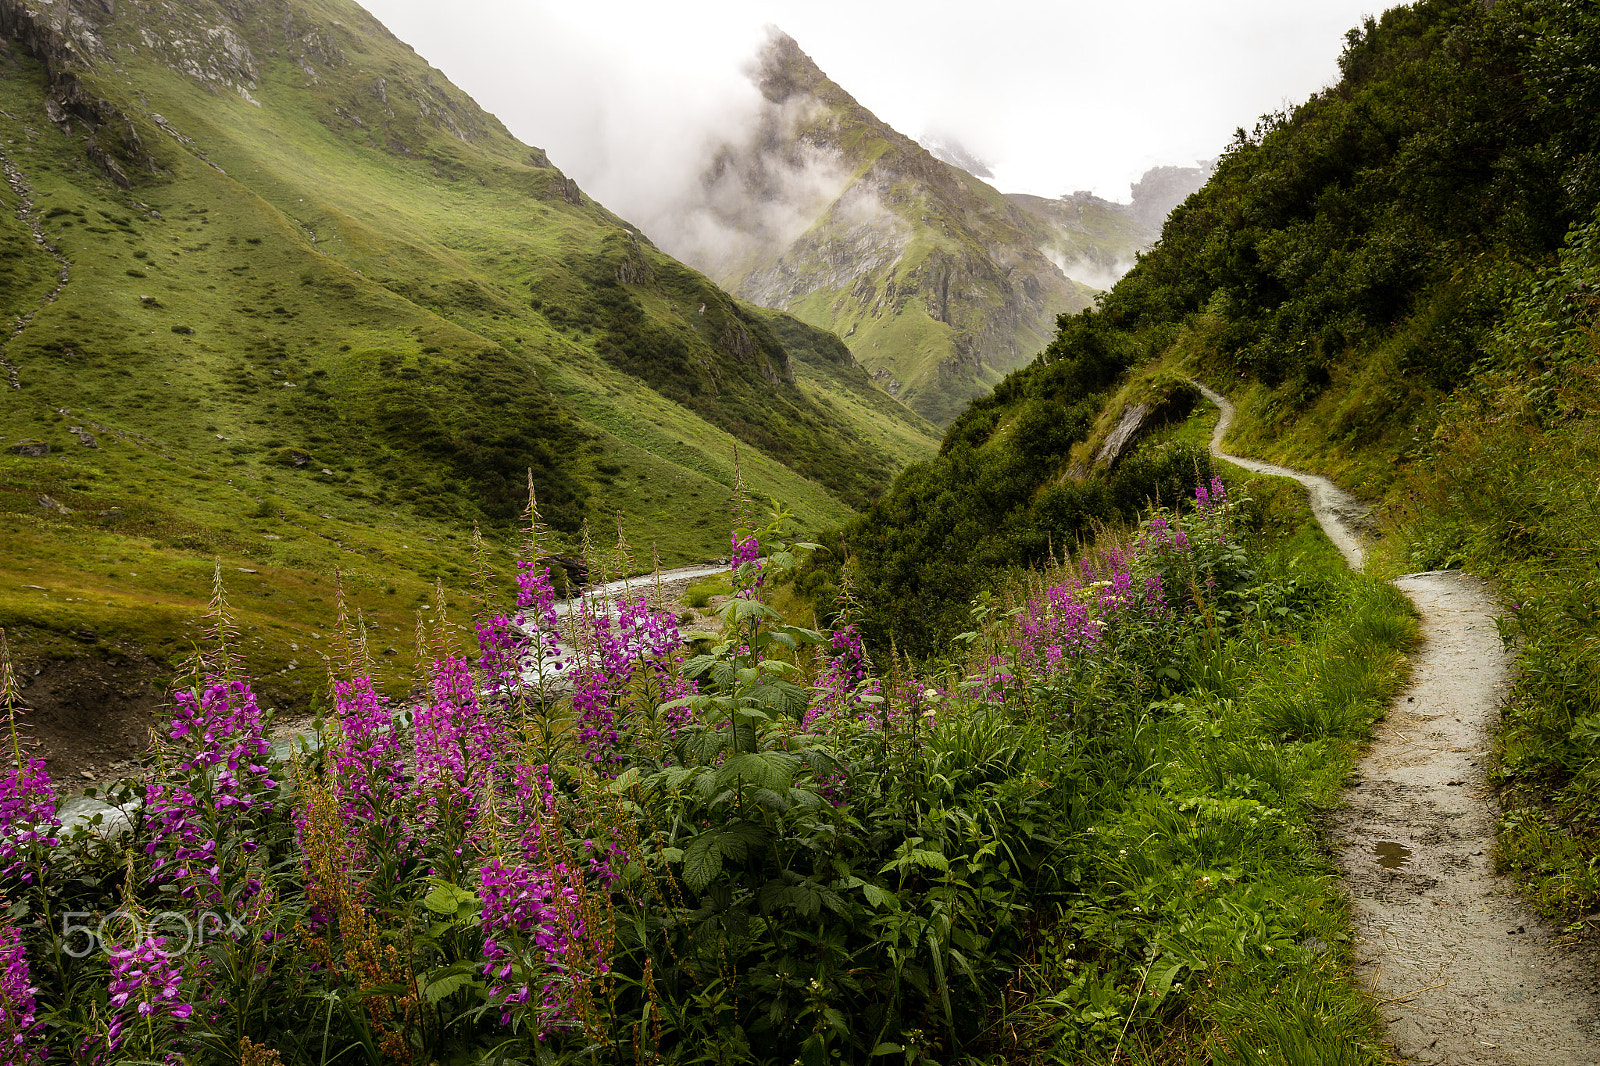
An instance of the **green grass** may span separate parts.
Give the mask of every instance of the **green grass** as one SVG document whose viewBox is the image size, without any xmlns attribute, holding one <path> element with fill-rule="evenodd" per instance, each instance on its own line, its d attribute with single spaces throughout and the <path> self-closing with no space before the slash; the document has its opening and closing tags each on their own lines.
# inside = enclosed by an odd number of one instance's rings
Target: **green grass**
<svg viewBox="0 0 1600 1066">
<path fill-rule="evenodd" d="M 839 360 L 838 343 L 777 314 L 740 304 L 658 252 L 597 204 L 566 200 L 556 171 L 417 59 L 348 3 L 311 1 L 294 10 L 338 39 L 345 60 L 333 64 L 280 49 L 281 27 L 249 19 L 236 27 L 257 57 L 256 104 L 174 72 L 140 39 L 138 19 L 160 39 L 190 31 L 162 13 L 124 10 L 101 29 L 123 72 L 84 71 L 85 86 L 130 117 L 158 174 L 124 159 L 134 187 L 120 190 L 44 115 L 45 68 L 24 53 L 0 80 L 0 141 L 35 193 L 35 217 L 71 262 L 71 280 L 53 305 L 38 307 L 57 269 L 16 216 L 13 191 L 0 188 L 0 294 L 5 310 L 38 314 L 4 352 L 25 384 L 0 410 L 0 444 L 37 437 L 54 449 L 40 461 L 0 454 L 0 605 L 23 659 L 98 652 L 55 641 L 64 603 L 86 625 L 162 657 L 186 641 L 218 557 L 238 596 L 251 600 L 252 570 L 278 587 L 330 580 L 339 569 L 353 586 L 396 589 L 369 604 L 380 624 L 408 631 L 406 617 L 435 579 L 460 592 L 468 577 L 458 549 L 478 522 L 502 576 L 531 468 L 554 551 L 576 552 L 585 520 L 609 543 L 619 517 L 641 560 L 677 564 L 726 554 L 729 503 L 737 472 L 756 496 L 780 496 L 809 530 L 837 525 L 884 487 L 895 470 L 936 447 L 934 430 Z M 331 602 L 277 595 L 240 605 L 262 626 L 261 674 L 289 658 L 285 640 L 331 621 Z M 233 25 L 223 10 L 202 5 L 194 17 Z M 91 431 L 99 447 L 79 445 L 71 426 Z M 191 143 L 180 142 L 153 123 L 153 112 Z M 387 102 L 375 95 L 373 77 L 387 80 Z M 41 507 L 44 495 L 72 513 Z"/>
<path fill-rule="evenodd" d="M 713 597 L 729 595 L 732 591 L 730 583 L 726 578 L 716 576 L 701 579 L 690 584 L 685 591 L 682 600 L 685 605 L 697 609 L 702 609 L 708 606 Z"/>
<path fill-rule="evenodd" d="M 1404 652 L 1417 638 L 1410 604 L 1392 586 L 1350 571 L 1314 524 L 1298 488 L 1273 479 L 1230 479 L 1234 497 L 1249 495 L 1277 536 L 1256 570 L 1260 579 L 1298 584 L 1300 620 L 1285 632 L 1247 627 L 1238 636 L 1194 650 L 1182 695 L 1128 718 L 1119 733 L 1130 772 L 1087 832 L 1092 857 L 1083 871 L 1083 896 L 1041 932 L 1035 955 L 1018 975 L 1024 995 L 1005 1022 L 1026 1037 L 1007 1062 L 1167 1062 L 1388 1063 L 1380 1013 L 1354 972 L 1348 911 L 1335 868 L 1321 841 L 1326 813 L 1336 806 L 1362 745 L 1406 675 Z M 1138 988 L 1148 994 L 1130 1008 Z"/>
</svg>

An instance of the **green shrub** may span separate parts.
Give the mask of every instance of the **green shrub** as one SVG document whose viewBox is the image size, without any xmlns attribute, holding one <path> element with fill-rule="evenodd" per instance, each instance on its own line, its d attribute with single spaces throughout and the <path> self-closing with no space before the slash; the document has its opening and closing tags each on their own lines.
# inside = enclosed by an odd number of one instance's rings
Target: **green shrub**
<svg viewBox="0 0 1600 1066">
<path fill-rule="evenodd" d="M 726 578 L 719 576 L 710 576 L 695 581 L 687 587 L 683 596 L 683 602 L 691 608 L 702 609 L 708 606 L 713 597 L 730 595 L 732 591 L 731 586 Z"/>
</svg>

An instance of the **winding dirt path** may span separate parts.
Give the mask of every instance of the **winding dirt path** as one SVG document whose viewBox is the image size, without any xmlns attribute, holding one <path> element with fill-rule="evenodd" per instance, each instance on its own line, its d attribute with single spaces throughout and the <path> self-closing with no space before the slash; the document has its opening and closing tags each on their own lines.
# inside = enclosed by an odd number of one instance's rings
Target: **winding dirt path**
<svg viewBox="0 0 1600 1066">
<path fill-rule="evenodd" d="M 1485 583 L 1456 571 L 1406 575 L 1395 582 L 1421 613 L 1423 642 L 1412 657 L 1414 677 L 1381 723 L 1335 822 L 1342 843 L 1339 861 L 1352 903 L 1356 957 L 1403 1061 L 1432 1064 L 1527 1064 L 1531 1066 L 1600 1066 L 1600 1004 L 1594 972 L 1557 948 L 1554 936 L 1490 866 L 1497 811 L 1484 780 L 1490 733 L 1507 685 L 1510 664 L 1493 620 L 1496 605 Z M 1293 478 L 1307 487 L 1314 513 L 1352 567 L 1360 569 L 1365 557 L 1355 528 L 1366 512 L 1328 479 L 1229 455 L 1220 446 L 1235 413 L 1229 400 L 1201 385 L 1200 389 L 1223 412 L 1211 443 L 1212 454 L 1253 471 Z"/>
</svg>

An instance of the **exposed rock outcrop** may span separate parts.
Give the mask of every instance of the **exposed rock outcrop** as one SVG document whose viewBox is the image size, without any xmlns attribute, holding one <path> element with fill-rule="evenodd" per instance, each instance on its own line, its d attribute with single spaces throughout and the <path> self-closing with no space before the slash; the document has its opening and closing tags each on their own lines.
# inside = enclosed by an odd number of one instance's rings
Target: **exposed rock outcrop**
<svg viewBox="0 0 1600 1066">
<path fill-rule="evenodd" d="M 94 92 L 86 80 L 98 63 L 110 61 L 100 28 L 112 15 L 111 5 L 97 0 L 0 0 L 0 34 L 18 43 L 25 52 L 43 64 L 50 79 L 45 112 L 63 131 L 84 136 L 86 157 L 122 188 L 130 187 L 129 169 L 157 174 L 159 165 L 146 149 L 132 120 L 121 110 Z"/>
</svg>

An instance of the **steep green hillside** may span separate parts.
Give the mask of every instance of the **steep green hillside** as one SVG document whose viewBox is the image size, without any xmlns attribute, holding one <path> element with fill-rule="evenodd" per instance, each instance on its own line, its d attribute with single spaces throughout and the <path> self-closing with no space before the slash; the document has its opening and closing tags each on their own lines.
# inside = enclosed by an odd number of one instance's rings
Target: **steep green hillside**
<svg viewBox="0 0 1600 1066">
<path fill-rule="evenodd" d="M 531 472 L 558 548 L 571 550 L 586 518 L 611 531 L 618 514 L 636 543 L 672 562 L 723 554 L 735 447 L 751 489 L 788 499 L 808 526 L 837 522 L 870 500 L 904 462 L 932 450 L 929 426 L 876 389 L 831 337 L 731 298 L 605 210 L 353 4 L 330 0 L 163 4 L 4 0 L 0 21 L 8 42 L 0 82 L 0 153 L 8 178 L 0 227 L 0 301 L 24 326 L 0 351 L 11 385 L 0 408 L 0 444 L 37 439 L 51 454 L 0 456 L 0 625 L 30 627 L 48 652 L 85 650 L 47 634 L 100 633 L 91 647 L 179 648 L 183 626 L 142 610 L 151 601 L 203 605 L 214 555 L 229 574 L 288 570 L 290 584 L 339 569 L 396 626 L 435 577 L 456 585 L 466 575 L 432 546 L 464 536 L 476 521 L 495 539 L 513 529 Z M 303 632 L 325 622 L 332 605 L 252 597 L 253 577 L 238 577 L 235 592 L 263 623 Z"/>
<path fill-rule="evenodd" d="M 1600 16 L 1584 5 L 1522 0 L 1422 0 L 1349 32 L 1338 85 L 1236 137 L 1207 186 L 1172 213 L 1157 244 L 1095 309 L 1065 322 L 1051 349 L 951 426 L 939 459 L 913 468 L 850 531 L 863 571 L 884 577 L 895 591 L 935 598 L 953 625 L 956 596 L 919 590 L 907 554 L 951 561 L 941 588 L 972 587 L 972 562 L 990 570 L 1042 558 L 1038 537 L 1002 537 L 994 524 L 957 527 L 931 516 L 1003 483 L 1013 512 L 1043 513 L 1086 456 L 1085 442 L 1118 415 L 1142 383 L 1192 373 L 1234 393 L 1243 415 L 1230 448 L 1322 471 L 1381 506 L 1380 564 L 1401 571 L 1465 563 L 1501 579 L 1509 603 L 1506 630 L 1521 637 L 1521 679 L 1506 721 L 1499 774 L 1515 808 L 1502 839 L 1502 863 L 1522 874 L 1551 913 L 1572 918 L 1600 907 L 1599 704 L 1593 520 L 1596 461 L 1596 208 L 1600 201 Z"/>
<path fill-rule="evenodd" d="M 758 124 L 745 141 L 725 146 L 679 213 L 696 221 L 662 241 L 740 295 L 764 306 L 783 308 L 844 338 L 850 349 L 897 398 L 938 424 L 948 424 L 970 398 L 984 394 L 1004 373 L 1031 358 L 1048 340 L 1056 314 L 1088 306 L 1093 290 L 1069 279 L 1039 250 L 1046 229 L 984 182 L 944 162 L 875 117 L 820 71 L 791 38 L 775 30 L 753 74 L 765 102 Z"/>
</svg>

